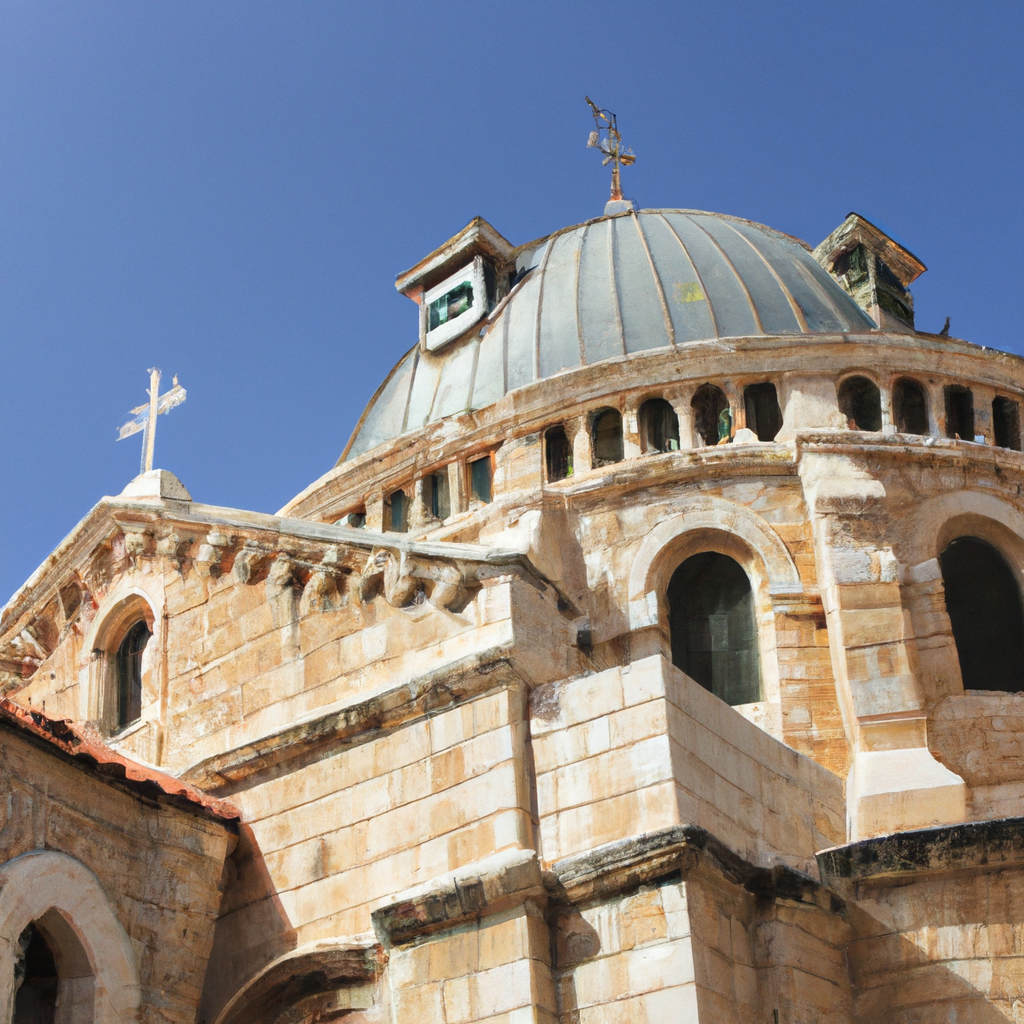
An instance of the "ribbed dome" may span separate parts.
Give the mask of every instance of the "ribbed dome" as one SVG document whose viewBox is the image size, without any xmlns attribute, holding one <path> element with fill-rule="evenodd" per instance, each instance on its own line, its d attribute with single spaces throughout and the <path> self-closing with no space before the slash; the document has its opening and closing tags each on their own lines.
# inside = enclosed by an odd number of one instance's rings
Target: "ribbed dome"
<svg viewBox="0 0 1024 1024">
<path fill-rule="evenodd" d="M 761 335 L 864 332 L 876 326 L 823 269 L 800 241 L 757 223 L 699 211 L 645 210 L 635 213 L 606 217 L 558 232 L 524 249 L 516 260 L 519 271 L 529 271 L 505 301 L 468 336 L 433 354 L 414 347 L 396 366 L 367 407 L 342 459 L 354 458 L 402 434 L 451 415 L 484 408 L 514 390 L 572 368 L 642 351 L 682 346 L 689 342 Z"/>
</svg>

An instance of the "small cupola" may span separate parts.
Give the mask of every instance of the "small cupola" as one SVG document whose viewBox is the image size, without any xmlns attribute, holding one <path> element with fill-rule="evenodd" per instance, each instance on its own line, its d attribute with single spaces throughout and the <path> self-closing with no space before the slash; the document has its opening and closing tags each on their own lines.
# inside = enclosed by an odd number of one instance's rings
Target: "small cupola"
<svg viewBox="0 0 1024 1024">
<path fill-rule="evenodd" d="M 861 215 L 851 212 L 841 225 L 813 250 L 813 255 L 817 261 L 882 329 L 903 332 L 914 332 L 913 297 L 908 286 L 928 269 L 917 257 Z"/>
<path fill-rule="evenodd" d="M 515 247 L 482 218 L 477 216 L 461 231 L 410 269 L 396 277 L 396 288 L 420 306 L 420 346 L 427 351 L 435 351 L 459 338 L 493 310 L 510 288 L 509 261 Z"/>
</svg>

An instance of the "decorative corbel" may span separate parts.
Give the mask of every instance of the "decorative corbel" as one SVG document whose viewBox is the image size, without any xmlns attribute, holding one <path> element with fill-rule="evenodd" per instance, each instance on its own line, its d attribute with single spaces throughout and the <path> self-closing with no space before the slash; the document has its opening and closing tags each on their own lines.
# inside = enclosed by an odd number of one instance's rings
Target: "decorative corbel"
<svg viewBox="0 0 1024 1024">
<path fill-rule="evenodd" d="M 300 604 L 300 616 L 326 611 L 334 606 L 338 595 L 338 576 L 341 571 L 338 548 L 332 545 L 325 553 L 318 568 L 315 569 L 304 588 Z"/>
<path fill-rule="evenodd" d="M 246 542 L 235 558 L 233 568 L 233 575 L 238 582 L 247 583 L 251 579 L 259 562 L 264 558 L 266 553 L 252 540 Z"/>
<path fill-rule="evenodd" d="M 219 575 L 224 552 L 230 545 L 230 538 L 213 529 L 205 538 L 205 542 L 200 545 L 195 561 L 195 565 L 202 574 L 213 576 Z"/>
<path fill-rule="evenodd" d="M 122 523 L 120 525 L 124 538 L 124 544 L 126 555 L 136 564 L 141 557 L 145 555 L 148 546 L 149 536 L 145 526 Z"/>
</svg>

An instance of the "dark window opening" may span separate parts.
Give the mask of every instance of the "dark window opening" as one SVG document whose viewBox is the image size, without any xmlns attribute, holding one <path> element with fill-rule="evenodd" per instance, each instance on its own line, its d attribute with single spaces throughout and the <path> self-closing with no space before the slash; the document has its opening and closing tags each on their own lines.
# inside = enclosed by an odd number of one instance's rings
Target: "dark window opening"
<svg viewBox="0 0 1024 1024">
<path fill-rule="evenodd" d="M 15 951 L 14 987 L 15 991 L 12 1024 L 54 1024 L 56 1010 L 58 989 L 58 972 L 54 956 L 39 929 L 30 923 L 20 935 Z"/>
<path fill-rule="evenodd" d="M 691 402 L 693 412 L 694 428 L 700 443 L 707 446 L 714 445 L 731 436 L 731 419 L 728 400 L 723 391 L 713 385 L 706 383 L 697 389 Z"/>
<path fill-rule="evenodd" d="M 963 440 L 974 441 L 974 422 L 973 395 L 969 388 L 961 385 L 949 385 L 944 388 L 946 421 L 946 436 L 951 438 L 958 437 Z"/>
<path fill-rule="evenodd" d="M 1018 402 L 998 395 L 993 401 L 992 408 L 995 444 L 1000 447 L 1017 451 L 1021 451 L 1021 439 L 1019 406 Z"/>
<path fill-rule="evenodd" d="M 492 468 L 491 457 L 488 455 L 469 464 L 471 493 L 473 498 L 484 503 L 489 503 L 492 498 Z"/>
<path fill-rule="evenodd" d="M 483 265 L 485 289 L 487 300 L 488 312 L 492 311 L 498 300 L 497 293 L 497 280 L 495 268 L 490 263 L 485 261 Z"/>
<path fill-rule="evenodd" d="M 366 520 L 365 508 L 359 508 L 348 512 L 343 515 L 338 522 L 339 525 L 354 528 L 364 528 Z"/>
<path fill-rule="evenodd" d="M 840 255 L 833 263 L 833 273 L 838 276 L 847 276 L 848 282 L 851 286 L 860 283 L 868 278 L 869 274 L 868 261 L 868 255 L 861 244 Z"/>
<path fill-rule="evenodd" d="M 451 514 L 449 482 L 447 470 L 443 470 L 430 475 L 428 479 L 428 488 L 431 514 L 434 518 L 443 520 L 448 518 Z"/>
<path fill-rule="evenodd" d="M 624 456 L 621 415 L 616 409 L 605 409 L 594 416 L 592 433 L 594 462 L 595 466 L 619 462 Z"/>
<path fill-rule="evenodd" d="M 965 689 L 998 690 L 1013 692 L 1024 690 L 1024 613 L 1019 586 L 1014 573 L 996 549 L 986 542 L 974 537 L 963 537 L 950 542 L 940 557 L 946 604 L 955 641 Z"/>
<path fill-rule="evenodd" d="M 568 478 L 573 474 L 573 452 L 567 435 L 563 426 L 556 426 L 547 430 L 544 435 L 545 453 L 547 479 L 552 482 Z"/>
<path fill-rule="evenodd" d="M 639 425 L 643 452 L 666 452 L 679 450 L 680 442 L 678 418 L 671 404 L 663 399 L 651 399 L 642 405 L 639 415 Z"/>
<path fill-rule="evenodd" d="M 142 663 L 143 653 L 152 634 L 145 620 L 140 620 L 129 629 L 118 648 L 116 656 L 116 664 L 118 691 L 118 710 L 117 727 L 121 728 L 131 724 L 141 717 L 142 677 Z"/>
<path fill-rule="evenodd" d="M 428 315 L 428 332 L 435 329 L 469 310 L 473 304 L 473 285 L 469 282 L 463 282 L 458 285 L 436 300 L 429 304 Z"/>
<path fill-rule="evenodd" d="M 927 402 L 923 387 L 914 380 L 900 379 L 894 385 L 892 395 L 894 416 L 897 432 L 902 433 L 924 435 L 929 433 Z"/>
<path fill-rule="evenodd" d="M 405 533 L 408 528 L 408 500 L 404 490 L 397 490 L 388 497 L 389 517 L 389 524 L 388 528 L 390 532 Z"/>
<path fill-rule="evenodd" d="M 846 416 L 848 428 L 866 431 L 880 431 L 882 427 L 881 406 L 881 398 L 879 388 L 868 378 L 861 376 L 855 376 L 845 379 L 840 385 L 838 391 L 839 409 Z"/>
<path fill-rule="evenodd" d="M 773 441 L 780 430 L 783 422 L 775 385 L 770 381 L 746 386 L 744 390 L 744 402 L 746 414 L 746 426 L 754 432 L 760 441 Z"/>
<path fill-rule="evenodd" d="M 674 573 L 668 586 L 672 656 L 674 664 L 701 685 L 731 705 L 751 703 L 761 699 L 760 665 L 753 591 L 746 573 L 739 564 L 727 556 L 714 552 L 705 552 L 686 559 Z"/>
</svg>

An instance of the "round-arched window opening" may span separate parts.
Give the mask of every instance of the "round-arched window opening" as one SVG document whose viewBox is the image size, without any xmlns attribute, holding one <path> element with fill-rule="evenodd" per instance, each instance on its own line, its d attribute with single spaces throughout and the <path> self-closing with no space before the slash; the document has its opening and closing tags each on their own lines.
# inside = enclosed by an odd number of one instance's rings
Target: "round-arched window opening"
<svg viewBox="0 0 1024 1024">
<path fill-rule="evenodd" d="M 622 461 L 624 455 L 621 414 L 615 409 L 604 409 L 594 416 L 592 432 L 594 464 L 598 466 Z"/>
<path fill-rule="evenodd" d="M 680 446 L 680 441 L 678 417 L 670 403 L 662 398 L 647 400 L 640 408 L 639 421 L 642 449 L 645 453 L 678 451 Z"/>
<path fill-rule="evenodd" d="M 838 397 L 840 412 L 846 417 L 848 428 L 864 431 L 879 431 L 882 427 L 881 402 L 880 390 L 874 382 L 864 376 L 852 376 L 843 380 L 838 389 Z"/>
<path fill-rule="evenodd" d="M 731 705 L 752 703 L 762 699 L 759 650 L 753 590 L 746 572 L 734 559 L 716 552 L 703 552 L 687 559 L 675 570 L 668 587 L 672 657 L 673 663 L 698 683 Z"/>
<path fill-rule="evenodd" d="M 693 415 L 694 429 L 698 439 L 698 446 L 713 446 L 731 436 L 731 420 L 728 399 L 723 391 L 709 382 L 696 389 L 691 404 Z"/>
<path fill-rule="evenodd" d="M 993 546 L 976 537 L 961 537 L 952 541 L 940 555 L 946 605 L 958 654 L 964 689 L 1024 691 L 1024 609 L 1019 586 L 1012 569 Z"/>
<path fill-rule="evenodd" d="M 15 952 L 14 986 L 15 990 L 12 1024 L 54 1024 L 58 991 L 58 973 L 55 959 L 41 931 L 31 922 L 20 935 Z"/>
<path fill-rule="evenodd" d="M 141 716 L 142 690 L 142 660 L 144 651 L 152 634 L 145 620 L 140 620 L 128 629 L 117 650 L 116 657 L 117 701 L 117 715 L 116 728 L 123 728 L 137 721 Z"/>
<path fill-rule="evenodd" d="M 573 450 L 563 425 L 557 425 L 545 431 L 544 440 L 547 480 L 553 482 L 569 478 L 573 473 Z"/>
<path fill-rule="evenodd" d="M 929 431 L 927 399 L 923 387 L 915 380 L 903 378 L 894 383 L 892 394 L 893 413 L 897 431 L 901 433 L 927 435 Z"/>
<path fill-rule="evenodd" d="M 771 382 L 762 382 L 746 386 L 744 390 L 744 400 L 747 428 L 752 430 L 760 441 L 773 441 L 783 425 L 783 419 L 775 384 Z"/>
</svg>

